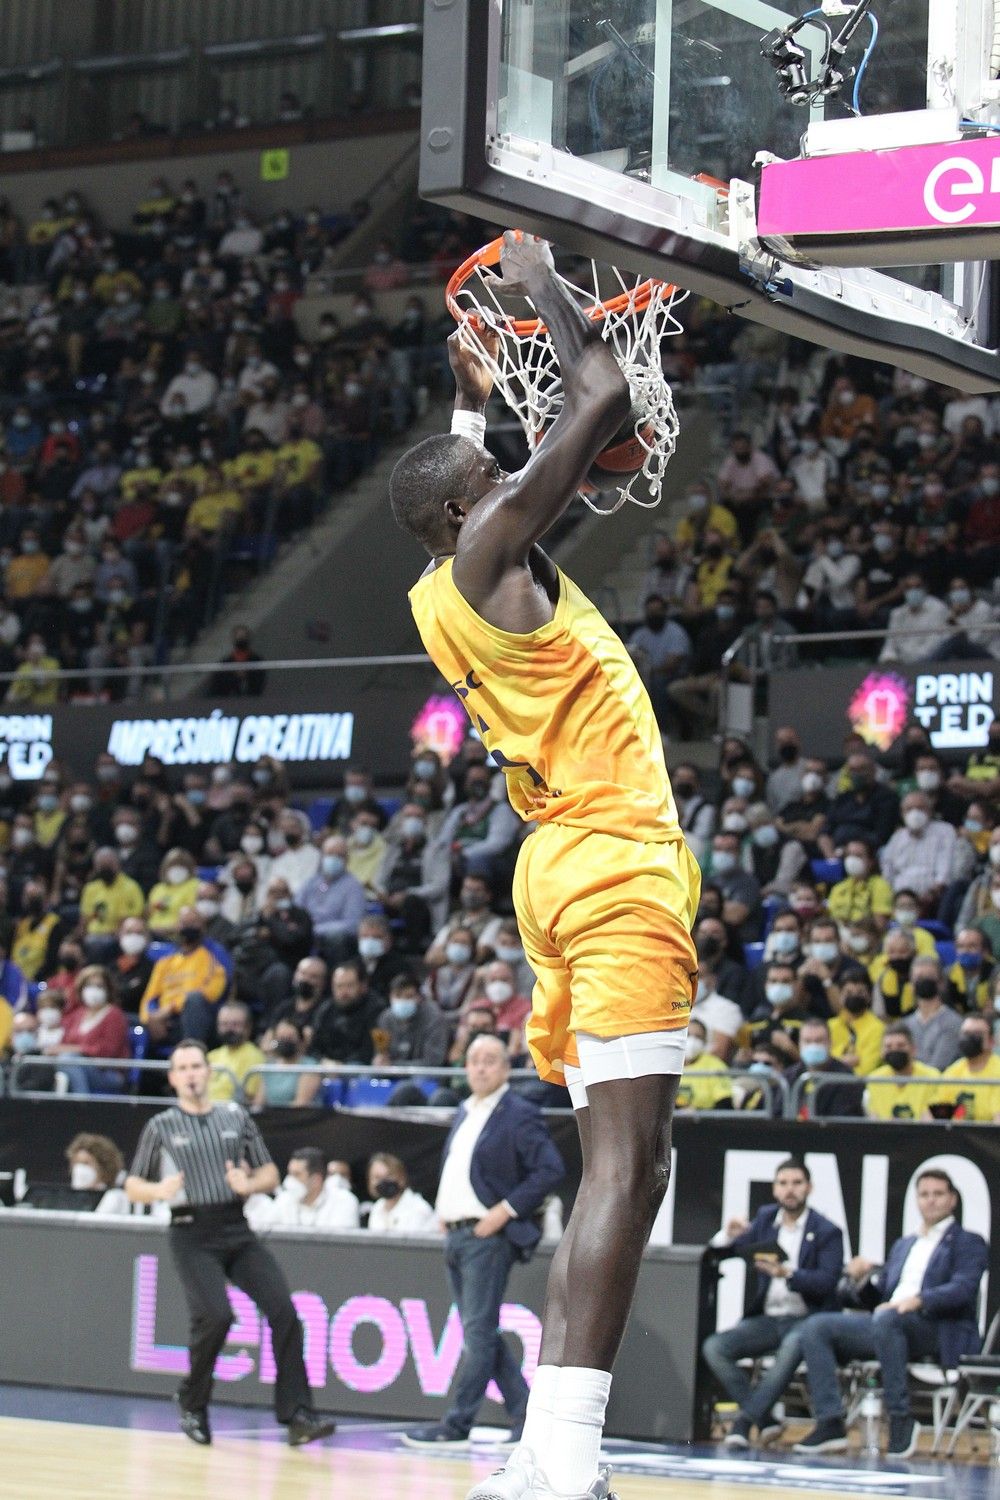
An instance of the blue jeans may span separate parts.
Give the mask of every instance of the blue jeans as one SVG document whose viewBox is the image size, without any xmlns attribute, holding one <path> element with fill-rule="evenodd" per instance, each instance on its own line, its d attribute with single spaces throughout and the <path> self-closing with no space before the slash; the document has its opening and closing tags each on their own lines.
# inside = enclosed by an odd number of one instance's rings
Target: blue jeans
<svg viewBox="0 0 1000 1500">
<path fill-rule="evenodd" d="M 800 1339 L 816 1421 L 843 1418 L 841 1391 L 837 1372 L 839 1363 L 854 1359 L 877 1359 L 880 1365 L 886 1410 L 892 1416 L 910 1415 L 907 1367 L 909 1360 L 939 1356 L 938 1326 L 920 1312 L 901 1314 L 890 1307 L 873 1313 L 833 1313 L 815 1315 L 803 1324 Z"/>
<path fill-rule="evenodd" d="M 120 1069 L 85 1066 L 74 1062 L 69 1054 L 65 1059 L 60 1058 L 58 1071 L 66 1076 L 69 1094 L 116 1094 L 122 1092 L 124 1085 L 124 1076 Z"/>
<path fill-rule="evenodd" d="M 800 1332 L 805 1320 L 791 1316 L 771 1316 L 762 1314 L 745 1318 L 733 1328 L 709 1336 L 702 1348 L 703 1357 L 717 1379 L 731 1399 L 739 1404 L 740 1413 L 756 1424 L 766 1416 L 788 1386 L 801 1358 Z M 755 1387 L 736 1361 L 775 1352 L 774 1362 Z"/>
<path fill-rule="evenodd" d="M 499 1314 L 516 1251 L 503 1233 L 477 1239 L 470 1226 L 447 1231 L 446 1263 L 455 1301 L 461 1317 L 464 1334 L 463 1353 L 452 1403 L 443 1424 L 460 1436 L 468 1436 L 491 1379 L 496 1380 L 513 1423 L 523 1421 L 529 1390 L 520 1368 L 499 1331 Z"/>
</svg>

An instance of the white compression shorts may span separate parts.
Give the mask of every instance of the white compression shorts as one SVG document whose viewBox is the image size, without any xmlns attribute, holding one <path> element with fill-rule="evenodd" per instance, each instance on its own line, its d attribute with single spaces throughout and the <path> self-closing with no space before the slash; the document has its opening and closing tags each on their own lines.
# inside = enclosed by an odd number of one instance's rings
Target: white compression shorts
<svg viewBox="0 0 1000 1500">
<path fill-rule="evenodd" d="M 611 1038 L 603 1038 L 584 1032 L 578 1032 L 575 1037 L 581 1066 L 565 1065 L 565 1078 L 574 1111 L 588 1106 L 587 1088 L 599 1083 L 655 1075 L 680 1075 L 684 1067 L 687 1027 L 679 1030 L 651 1032 Z"/>
</svg>

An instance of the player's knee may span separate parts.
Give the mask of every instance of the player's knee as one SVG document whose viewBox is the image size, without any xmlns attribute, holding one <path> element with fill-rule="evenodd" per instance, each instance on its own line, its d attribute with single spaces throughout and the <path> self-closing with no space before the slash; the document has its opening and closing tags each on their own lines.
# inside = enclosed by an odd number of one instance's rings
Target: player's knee
<svg viewBox="0 0 1000 1500">
<path fill-rule="evenodd" d="M 196 1320 L 198 1330 L 204 1337 L 223 1342 L 228 1334 L 234 1322 L 234 1315 L 231 1309 L 227 1307 L 225 1311 L 221 1308 L 200 1314 Z"/>
</svg>

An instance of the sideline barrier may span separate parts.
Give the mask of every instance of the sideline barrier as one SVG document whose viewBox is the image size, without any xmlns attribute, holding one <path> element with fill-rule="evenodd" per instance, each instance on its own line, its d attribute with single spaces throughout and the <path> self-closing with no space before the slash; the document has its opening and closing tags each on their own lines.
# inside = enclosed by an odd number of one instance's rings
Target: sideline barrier
<svg viewBox="0 0 1000 1500">
<path fill-rule="evenodd" d="M 0 1327 L 0 1382 L 52 1385 L 144 1395 L 171 1395 L 187 1367 L 187 1314 L 167 1244 L 168 1229 L 142 1220 L 99 1220 L 90 1215 L 15 1210 L 0 1213 Z M 304 1329 L 306 1367 L 319 1408 L 381 1418 L 441 1420 L 461 1351 L 461 1324 L 449 1298 L 441 1240 L 280 1231 L 267 1237 L 289 1280 Z M 608 1413 L 608 1434 L 650 1441 L 684 1442 L 707 1436 L 712 1402 L 696 1356 L 712 1315 L 715 1271 L 699 1246 L 652 1249 L 645 1258 Z M 215 1400 L 266 1406 L 273 1400 L 274 1364 L 267 1326 L 245 1294 L 229 1289 L 236 1321 L 216 1366 Z M 537 1365 L 541 1312 L 552 1247 L 544 1247 L 529 1264 L 515 1263 L 500 1324 L 520 1346 L 529 1375 Z M 503 1422 L 502 1408 L 487 1399 L 480 1418 L 493 1424 Z M 86 1299 L 79 1291 L 85 1267 L 101 1271 L 88 1277 Z"/>
</svg>

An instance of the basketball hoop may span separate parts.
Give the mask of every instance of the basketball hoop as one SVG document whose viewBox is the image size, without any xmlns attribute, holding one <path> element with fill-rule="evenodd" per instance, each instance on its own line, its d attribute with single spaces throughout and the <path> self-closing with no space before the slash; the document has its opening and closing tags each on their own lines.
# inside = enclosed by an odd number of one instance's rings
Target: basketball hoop
<svg viewBox="0 0 1000 1500">
<path fill-rule="evenodd" d="M 607 273 L 620 290 L 602 298 L 597 262 L 590 261 L 593 289 L 585 291 L 556 272 L 557 278 L 601 331 L 628 382 L 632 397 L 631 436 L 608 457 L 628 448 L 636 455 L 627 476 L 610 473 L 620 465 L 609 464 L 609 484 L 619 498 L 609 507 L 597 506 L 583 490 L 580 495 L 596 514 L 614 514 L 627 499 L 647 509 L 659 504 L 663 473 L 675 449 L 679 427 L 670 387 L 662 371 L 661 340 L 682 331 L 672 309 L 686 294 L 674 286 L 655 279 L 628 281 L 613 267 Z M 488 366 L 505 401 L 517 417 L 532 452 L 563 407 L 563 390 L 556 352 L 547 328 L 538 317 L 515 318 L 501 305 L 502 283 L 494 284 L 487 273 L 500 262 L 501 237 L 472 254 L 453 274 L 445 291 L 448 310 Z M 495 359 L 477 334 L 480 324 L 499 333 L 501 342 Z M 631 492 L 641 481 L 650 498 Z"/>
</svg>

